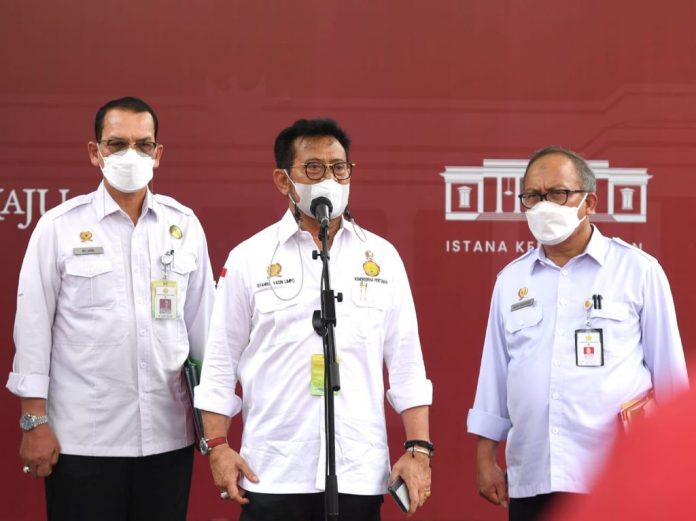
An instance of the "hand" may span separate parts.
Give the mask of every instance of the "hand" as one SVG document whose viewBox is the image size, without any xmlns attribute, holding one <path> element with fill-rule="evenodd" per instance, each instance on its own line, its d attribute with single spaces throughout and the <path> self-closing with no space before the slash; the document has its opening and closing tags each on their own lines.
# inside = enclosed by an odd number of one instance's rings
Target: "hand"
<svg viewBox="0 0 696 521">
<path fill-rule="evenodd" d="M 254 483 L 258 483 L 258 478 L 249 467 L 241 455 L 232 449 L 227 445 L 219 445 L 212 450 L 209 456 L 212 475 L 215 485 L 222 491 L 227 491 L 229 498 L 241 504 L 248 504 L 249 500 L 245 497 L 245 491 L 237 485 L 242 473 L 248 479 Z"/>
<path fill-rule="evenodd" d="M 507 483 L 505 478 L 505 474 L 495 461 L 477 461 L 477 485 L 479 494 L 491 503 L 507 508 L 509 503 Z"/>
<path fill-rule="evenodd" d="M 416 509 L 423 506 L 430 494 L 431 480 L 431 476 L 430 459 L 427 455 L 417 452 L 413 454 L 406 452 L 396 463 L 393 467 L 389 480 L 390 485 L 400 476 L 404 481 L 409 491 L 410 503 L 408 514 L 410 516 L 415 513 Z"/>
<path fill-rule="evenodd" d="M 51 474 L 52 468 L 58 461 L 60 450 L 60 446 L 56 437 L 52 430 L 48 424 L 43 424 L 29 431 L 24 431 L 22 437 L 20 448 L 20 457 L 24 466 L 30 467 L 30 474 L 34 477 L 45 477 Z"/>
</svg>

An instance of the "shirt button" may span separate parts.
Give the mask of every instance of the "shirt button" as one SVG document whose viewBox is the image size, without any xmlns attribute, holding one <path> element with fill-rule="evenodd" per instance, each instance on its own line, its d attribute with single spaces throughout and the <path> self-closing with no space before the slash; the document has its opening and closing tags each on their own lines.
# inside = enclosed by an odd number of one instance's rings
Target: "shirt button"
<svg viewBox="0 0 696 521">
<path fill-rule="evenodd" d="M 141 329 L 139 332 L 139 334 L 142 338 L 144 335 L 145 337 L 146 331 L 145 329 Z"/>
<path fill-rule="evenodd" d="M 553 434 L 557 434 L 559 433 L 559 429 L 557 427 L 553 427 L 551 430 L 551 431 Z"/>
<path fill-rule="evenodd" d="M 561 328 L 560 327 L 557 331 L 557 335 L 560 336 L 564 336 L 565 332 L 565 330 Z"/>
<path fill-rule="evenodd" d="M 558 360 L 554 360 L 553 364 L 555 367 L 559 367 L 561 364 L 562 363 Z"/>
<path fill-rule="evenodd" d="M 559 306 L 565 306 L 567 303 L 567 299 L 565 298 L 560 298 L 558 302 Z"/>
<path fill-rule="evenodd" d="M 561 272 L 561 273 L 563 276 L 567 276 L 568 273 L 566 269 L 562 269 Z"/>
<path fill-rule="evenodd" d="M 560 397 L 559 393 L 554 393 L 553 392 L 552 397 L 554 400 L 558 400 Z"/>
<path fill-rule="evenodd" d="M 147 364 L 144 362 L 140 362 L 140 368 L 145 369 Z"/>
</svg>

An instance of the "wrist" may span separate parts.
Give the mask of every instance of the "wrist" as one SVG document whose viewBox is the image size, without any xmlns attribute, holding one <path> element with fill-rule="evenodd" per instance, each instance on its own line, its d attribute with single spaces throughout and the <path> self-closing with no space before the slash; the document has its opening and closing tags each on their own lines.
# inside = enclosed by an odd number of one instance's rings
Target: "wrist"
<svg viewBox="0 0 696 521">
<path fill-rule="evenodd" d="M 435 448 L 434 444 L 428 440 L 415 439 L 413 440 L 409 440 L 404 443 L 404 447 L 407 452 L 411 454 L 411 457 L 415 458 L 417 454 L 419 454 L 428 458 L 430 465 L 432 462 L 432 458 L 434 454 Z"/>
</svg>

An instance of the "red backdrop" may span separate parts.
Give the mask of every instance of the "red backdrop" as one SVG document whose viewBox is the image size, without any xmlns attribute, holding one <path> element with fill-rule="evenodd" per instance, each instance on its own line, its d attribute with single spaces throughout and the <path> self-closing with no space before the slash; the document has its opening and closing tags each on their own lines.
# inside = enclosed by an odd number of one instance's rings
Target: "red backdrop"
<svg viewBox="0 0 696 521">
<path fill-rule="evenodd" d="M 106 100 L 125 95 L 141 96 L 158 110 L 165 153 L 155 179 L 155 191 L 171 195 L 195 209 L 206 229 L 214 271 L 218 271 L 230 248 L 280 217 L 287 204 L 271 184 L 272 144 L 277 132 L 299 117 L 334 116 L 354 138 L 353 160 L 357 163 L 351 190 L 351 206 L 360 224 L 392 240 L 404 258 L 413 288 L 428 372 L 436 387 L 431 432 L 437 447 L 432 498 L 416 520 L 501 520 L 506 513 L 476 497 L 474 480 L 474 440 L 466 434 L 465 419 L 473 398 L 491 290 L 496 273 L 516 255 L 515 242 L 532 240 L 525 223 L 511 218 L 511 196 L 503 196 L 503 213 L 471 221 L 445 219 L 445 166 L 480 167 L 485 159 L 525 159 L 538 147 L 557 143 L 579 151 L 589 159 L 609 161 L 609 167 L 647 169 L 647 213 L 642 223 L 601 222 L 603 234 L 620 236 L 658 257 L 670 277 L 686 352 L 694 352 L 696 287 L 691 270 L 695 251 L 693 211 L 696 195 L 692 180 L 696 159 L 696 70 L 694 66 L 696 4 L 688 0 L 664 2 L 587 0 L 583 2 L 495 0 L 485 1 L 439 0 L 248 2 L 226 0 L 122 2 L 7 0 L 0 2 L 0 232 L 3 248 L 0 378 L 9 372 L 13 355 L 12 330 L 18 269 L 43 196 L 46 208 L 60 202 L 62 188 L 72 196 L 94 190 L 101 175 L 87 160 L 86 142 L 92 138 L 93 113 Z M 43 512 L 42 484 L 21 475 L 17 400 L 6 391 L 0 394 L 0 439 L 5 457 L 0 476 L 3 504 L 0 519 L 34 520 Z M 237 519 L 237 508 L 218 500 L 204 458 L 197 457 L 189 514 L 192 521 Z M 495 181 L 488 180 L 471 201 L 495 208 Z M 395 458 L 403 438 L 399 418 L 391 412 L 387 420 Z M 401 513 L 387 500 L 383 519 L 401 519 Z M 451 188 L 453 204 L 459 205 L 457 186 Z M 617 213 L 624 212 L 616 186 Z"/>
</svg>

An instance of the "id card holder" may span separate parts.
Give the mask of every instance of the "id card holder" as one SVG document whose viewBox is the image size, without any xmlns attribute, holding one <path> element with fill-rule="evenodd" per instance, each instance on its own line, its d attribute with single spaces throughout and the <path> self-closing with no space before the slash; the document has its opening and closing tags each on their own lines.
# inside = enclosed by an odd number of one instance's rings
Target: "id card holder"
<svg viewBox="0 0 696 521">
<path fill-rule="evenodd" d="M 604 365 L 603 344 L 603 340 L 602 329 L 579 329 L 575 331 L 575 341 L 576 365 L 580 367 L 599 367 Z"/>
<path fill-rule="evenodd" d="M 156 280 L 151 282 L 152 317 L 155 319 L 176 319 L 178 306 L 178 286 L 176 281 L 166 280 Z"/>
</svg>

